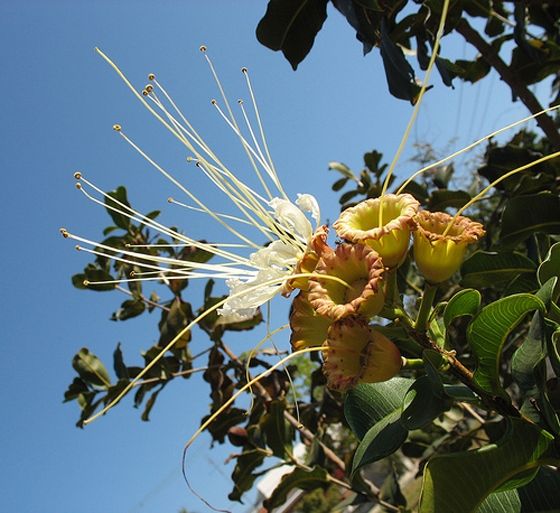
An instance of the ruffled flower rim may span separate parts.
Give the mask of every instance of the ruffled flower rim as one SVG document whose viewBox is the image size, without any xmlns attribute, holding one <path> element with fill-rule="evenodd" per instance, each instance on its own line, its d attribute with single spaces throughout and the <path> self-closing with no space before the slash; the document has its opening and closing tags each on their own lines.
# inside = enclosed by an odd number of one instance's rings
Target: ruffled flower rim
<svg viewBox="0 0 560 513">
<path fill-rule="evenodd" d="M 348 244 L 344 243 L 337 246 L 336 250 L 323 255 L 319 261 L 313 277 L 309 279 L 309 291 L 308 300 L 318 314 L 335 320 L 360 313 L 360 309 L 382 293 L 383 276 L 386 270 L 378 253 L 367 246 L 360 244 Z M 355 283 L 361 280 L 365 281 L 361 290 L 354 299 L 347 301 L 343 300 L 348 289 L 342 284 L 329 279 L 321 278 L 321 274 L 337 277 L 345 281 Z M 348 281 L 348 273 L 355 275 Z M 343 296 L 338 298 L 332 296 Z"/>
<path fill-rule="evenodd" d="M 485 235 L 485 231 L 483 225 L 468 218 L 463 216 L 458 216 L 446 235 L 443 235 L 448 225 L 453 221 L 453 216 L 443 212 L 431 212 L 426 210 L 422 210 L 416 215 L 417 225 L 417 229 L 416 236 L 420 235 L 424 237 L 429 241 L 433 243 L 441 241 L 451 241 L 457 244 L 471 244 L 476 242 Z"/>
<path fill-rule="evenodd" d="M 311 273 L 314 272 L 321 256 L 330 253 L 334 253 L 334 251 L 328 244 L 327 239 L 329 230 L 327 225 L 321 225 L 316 229 L 309 242 L 306 250 L 303 255 L 296 263 L 293 274 Z M 288 297 L 296 288 L 306 290 L 309 278 L 299 278 L 287 279 L 283 285 L 281 292 L 283 296 Z"/>
<path fill-rule="evenodd" d="M 395 230 L 413 230 L 417 227 L 415 217 L 421 204 L 410 194 L 387 194 L 381 197 L 364 200 L 355 206 L 345 210 L 333 225 L 337 233 L 342 238 L 354 242 L 364 242 L 368 240 L 377 240 Z M 383 201 L 383 217 L 393 214 L 391 218 L 381 226 L 377 226 L 379 207 Z M 358 227 L 360 220 L 367 219 L 371 227 L 366 229 Z"/>
</svg>

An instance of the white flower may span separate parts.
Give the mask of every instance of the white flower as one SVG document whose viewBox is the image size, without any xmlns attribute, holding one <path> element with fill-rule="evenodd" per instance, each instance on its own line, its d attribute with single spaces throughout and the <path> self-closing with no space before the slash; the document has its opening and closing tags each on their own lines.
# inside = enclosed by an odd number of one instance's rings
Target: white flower
<svg viewBox="0 0 560 513">
<path fill-rule="evenodd" d="M 229 289 L 229 297 L 218 311 L 226 321 L 241 321 L 254 315 L 257 308 L 277 294 L 297 268 L 298 262 L 304 255 L 315 230 L 306 212 L 318 226 L 320 217 L 318 202 L 309 194 L 298 194 L 296 202 L 291 202 L 283 189 L 270 155 L 248 72 L 242 69 L 249 92 L 256 128 L 251 125 L 250 116 L 242 101 L 238 102 L 246 129 L 244 134 L 231 108 L 211 61 L 206 54 L 206 49 L 201 47 L 222 95 L 223 108 L 213 99 L 212 104 L 240 141 L 254 175 L 258 187 L 250 186 L 228 167 L 206 143 L 153 74 L 149 74 L 150 83 L 139 93 L 122 72 L 104 53 L 97 51 L 115 70 L 140 101 L 189 152 L 187 160 L 194 164 L 209 180 L 218 192 L 227 196 L 236 212 L 219 213 L 212 210 L 187 186 L 177 179 L 146 153 L 125 133 L 120 125 L 113 126 L 116 132 L 158 172 L 175 185 L 186 196 L 187 202 L 171 198 L 169 202 L 193 211 L 204 213 L 238 240 L 234 243 L 217 244 L 198 241 L 144 216 L 127 205 L 113 199 L 106 205 L 107 195 L 79 172 L 75 175 L 79 182 L 77 186 L 89 199 L 177 241 L 177 245 L 192 246 L 214 254 L 212 261 L 201 263 L 163 257 L 156 251 L 139 252 L 140 246 L 124 249 L 116 249 L 61 230 L 64 236 L 85 244 L 78 249 L 133 265 L 141 270 L 130 279 L 116 281 L 163 280 L 202 278 L 217 278 L 225 281 Z M 262 243 L 263 238 L 269 240 L 263 248 Z M 255 229 L 259 237 L 255 242 Z"/>
</svg>

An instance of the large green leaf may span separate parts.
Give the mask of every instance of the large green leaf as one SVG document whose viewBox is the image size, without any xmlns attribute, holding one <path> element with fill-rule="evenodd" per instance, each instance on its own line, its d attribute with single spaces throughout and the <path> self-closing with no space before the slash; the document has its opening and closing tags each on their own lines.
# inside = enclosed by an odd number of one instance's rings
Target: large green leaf
<svg viewBox="0 0 560 513">
<path fill-rule="evenodd" d="M 327 17 L 327 6 L 328 0 L 269 0 L 266 13 L 257 26 L 256 33 L 258 41 L 265 46 L 275 51 L 281 50 L 294 70 L 310 51 L 313 45 L 316 36 Z"/>
<path fill-rule="evenodd" d="M 403 444 L 406 439 L 408 434 L 408 430 L 401 421 L 401 407 L 383 418 L 372 427 L 365 435 L 358 446 L 354 455 L 351 473 L 352 476 L 362 467 L 367 464 L 381 459 L 395 452 Z"/>
<path fill-rule="evenodd" d="M 523 255 L 512 252 L 494 252 L 478 251 L 465 261 L 461 267 L 462 285 L 466 287 L 478 288 L 491 287 L 499 288 L 504 287 L 511 281 L 521 275 L 528 274 L 533 274 L 535 271 L 535 264 L 528 258 Z"/>
<path fill-rule="evenodd" d="M 535 479 L 526 485 L 517 489 L 490 494 L 482 503 L 475 513 L 557 513 L 560 509 L 560 474 L 552 469 L 545 467 L 541 467 Z"/>
<path fill-rule="evenodd" d="M 345 412 L 347 420 L 354 431 L 361 439 L 354 456 L 351 473 L 352 477 L 364 465 L 382 459 L 399 449 L 406 439 L 409 430 L 425 426 L 449 407 L 449 399 L 426 375 L 415 381 L 410 379 L 396 378 L 383 383 L 362 385 L 349 392 L 345 404 Z"/>
<path fill-rule="evenodd" d="M 290 492 L 295 489 L 308 490 L 313 490 L 321 486 L 326 487 L 329 483 L 327 471 L 320 467 L 315 467 L 310 472 L 301 468 L 297 468 L 292 472 L 283 476 L 280 482 L 269 498 L 263 502 L 263 506 L 269 511 L 285 503 L 287 497 Z"/>
<path fill-rule="evenodd" d="M 395 411 L 401 408 L 405 395 L 412 384 L 414 380 L 406 378 L 397 377 L 384 382 L 369 384 L 362 384 L 357 386 L 348 392 L 344 405 L 344 414 L 351 428 L 360 441 L 372 426 Z"/>
<path fill-rule="evenodd" d="M 445 308 L 443 317 L 446 330 L 453 320 L 459 317 L 466 316 L 473 317 L 479 310 L 481 302 L 481 295 L 478 290 L 470 289 L 465 289 L 456 293 L 449 301 Z"/>
<path fill-rule="evenodd" d="M 524 240 L 534 233 L 541 232 L 549 234 L 556 234 L 560 233 L 560 197 L 556 194 L 546 191 L 537 194 L 527 195 L 511 198 L 507 203 L 502 216 L 501 225 L 501 243 L 509 245 L 513 245 Z"/>
<path fill-rule="evenodd" d="M 538 268 L 537 276 L 540 284 L 543 285 L 552 277 L 556 277 L 560 278 L 560 241 L 551 247 L 545 259 Z M 560 294 L 560 279 L 559 279 L 554 290 L 552 298 L 553 301 L 557 301 Z"/>
<path fill-rule="evenodd" d="M 426 376 L 421 376 L 410 387 L 404 399 L 403 410 L 401 417 L 401 422 L 407 430 L 412 430 L 421 428 L 425 426 L 450 407 L 451 402 L 443 392 L 443 389 L 434 384 L 430 377 Z"/>
<path fill-rule="evenodd" d="M 527 336 L 524 342 L 515 352 L 512 358 L 512 374 L 524 393 L 531 391 L 536 385 L 534 373 L 536 367 L 546 356 L 546 348 L 544 319 L 542 313 L 538 311 L 533 315 Z M 550 302 L 557 281 L 557 277 L 551 277 L 545 284 L 536 294 L 546 307 Z"/>
<path fill-rule="evenodd" d="M 547 452 L 553 441 L 553 437 L 536 426 L 520 419 L 510 419 L 508 429 L 504 437 L 495 444 L 473 451 L 436 456 L 429 461 L 424 472 L 423 482 L 419 513 L 472 513 L 490 493 L 500 488 L 507 488 L 506 483 L 521 473 L 526 475 L 528 471 L 553 460 Z M 517 485 L 522 485 L 518 480 Z"/>
<path fill-rule="evenodd" d="M 470 324 L 467 330 L 467 339 L 477 358 L 478 364 L 474 377 L 475 383 L 485 391 L 508 398 L 500 383 L 499 376 L 500 358 L 503 345 L 508 335 L 521 321 L 530 312 L 536 310 L 544 311 L 544 304 L 539 298 L 530 294 L 518 294 L 503 298 L 488 305 L 480 312 Z"/>
<path fill-rule="evenodd" d="M 388 31 L 386 21 L 382 20 L 380 27 L 381 36 L 380 45 L 380 50 L 390 93 L 397 98 L 407 100 L 415 104 L 421 88 L 416 82 L 414 70 L 405 57 L 402 49 L 392 40 Z"/>
</svg>

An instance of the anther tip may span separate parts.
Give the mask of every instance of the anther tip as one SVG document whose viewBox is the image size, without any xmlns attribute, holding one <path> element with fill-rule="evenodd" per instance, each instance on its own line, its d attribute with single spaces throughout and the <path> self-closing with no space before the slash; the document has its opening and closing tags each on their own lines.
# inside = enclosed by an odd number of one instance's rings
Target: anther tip
<svg viewBox="0 0 560 513">
<path fill-rule="evenodd" d="M 136 276 L 136 273 L 133 269 L 132 271 L 130 271 L 129 275 L 132 279 L 133 278 Z"/>
<path fill-rule="evenodd" d="M 90 283 L 89 280 L 85 279 L 84 281 L 83 279 L 83 285 L 86 287 L 88 287 Z"/>
<path fill-rule="evenodd" d="M 69 237 L 69 233 L 66 228 L 61 228 L 60 227 L 59 232 L 64 238 L 68 238 Z"/>
<path fill-rule="evenodd" d="M 243 99 L 238 99 L 237 102 L 239 105 L 243 105 L 244 103 Z"/>
<path fill-rule="evenodd" d="M 206 45 L 201 45 L 199 48 L 200 51 L 204 53 L 208 50 L 207 49 Z"/>
<path fill-rule="evenodd" d="M 150 73 L 149 75 L 148 73 L 148 80 L 152 81 L 155 80 L 155 75 L 154 73 Z"/>
<path fill-rule="evenodd" d="M 76 189 L 81 190 L 82 188 L 82 184 L 80 182 L 76 182 L 75 185 Z"/>
<path fill-rule="evenodd" d="M 211 99 L 211 103 L 212 105 L 216 105 L 217 104 L 217 100 L 215 99 Z"/>
<path fill-rule="evenodd" d="M 145 89 L 144 88 L 141 92 L 141 93 L 143 96 L 147 96 L 148 95 L 148 91 Z"/>
<path fill-rule="evenodd" d="M 248 68 L 246 67 L 242 67 L 241 70 L 241 72 L 245 74 L 248 73 Z"/>
<path fill-rule="evenodd" d="M 173 196 L 172 198 L 171 196 L 167 198 L 167 202 L 169 203 L 173 203 L 174 201 Z"/>
<path fill-rule="evenodd" d="M 122 128 L 123 127 L 119 124 L 114 124 L 113 126 L 113 130 L 117 132 L 121 132 Z"/>
<path fill-rule="evenodd" d="M 76 180 L 80 180 L 82 177 L 82 173 L 78 171 L 73 174 L 75 175 L 73 175 Z"/>
<path fill-rule="evenodd" d="M 146 86 L 145 84 L 145 90 L 149 93 L 151 93 L 153 90 L 153 86 L 151 84 L 147 84 Z"/>
<path fill-rule="evenodd" d="M 80 245 L 75 245 L 75 249 L 78 251 L 82 251 L 80 250 L 82 249 Z"/>
</svg>

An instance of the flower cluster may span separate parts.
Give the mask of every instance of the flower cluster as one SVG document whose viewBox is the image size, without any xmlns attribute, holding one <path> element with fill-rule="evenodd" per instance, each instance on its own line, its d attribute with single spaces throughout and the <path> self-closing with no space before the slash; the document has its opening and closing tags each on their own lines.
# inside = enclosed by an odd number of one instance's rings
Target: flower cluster
<svg viewBox="0 0 560 513">
<path fill-rule="evenodd" d="M 419 210 L 419 202 L 409 194 L 387 194 L 378 198 L 366 200 L 344 211 L 333 225 L 341 241 L 333 250 L 326 242 L 327 228 L 322 226 L 311 239 L 311 243 L 296 268 L 312 274 L 304 280 L 291 280 L 284 290 L 287 294 L 295 288 L 301 289 L 293 301 L 290 314 L 291 344 L 294 350 L 319 346 L 323 348 L 324 370 L 329 388 L 344 391 L 360 383 L 376 382 L 388 380 L 400 371 L 402 359 L 398 347 L 382 333 L 381 326 L 370 325 L 371 321 L 381 313 L 386 303 L 393 300 L 388 295 L 389 277 L 405 260 L 409 250 L 411 234 L 414 240 L 414 258 L 418 269 L 428 284 L 435 285 L 448 279 L 457 271 L 463 260 L 467 246 L 485 235 L 482 225 L 462 216 L 453 217 L 445 213 Z"/>
</svg>

